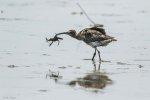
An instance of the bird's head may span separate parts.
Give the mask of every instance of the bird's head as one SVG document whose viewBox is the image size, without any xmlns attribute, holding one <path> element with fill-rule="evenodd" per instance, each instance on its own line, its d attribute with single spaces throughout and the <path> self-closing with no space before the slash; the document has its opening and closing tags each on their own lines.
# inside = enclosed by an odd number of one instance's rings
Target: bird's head
<svg viewBox="0 0 150 100">
<path fill-rule="evenodd" d="M 70 30 L 66 33 L 69 35 L 73 37 L 76 36 L 76 31 L 74 30 Z"/>
</svg>

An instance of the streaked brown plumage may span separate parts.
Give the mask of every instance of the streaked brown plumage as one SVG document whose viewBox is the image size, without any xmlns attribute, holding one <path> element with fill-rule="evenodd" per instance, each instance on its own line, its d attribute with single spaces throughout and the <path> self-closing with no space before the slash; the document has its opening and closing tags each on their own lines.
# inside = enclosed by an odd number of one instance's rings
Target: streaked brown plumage
<svg viewBox="0 0 150 100">
<path fill-rule="evenodd" d="M 82 40 L 86 43 L 94 48 L 100 46 L 104 46 L 109 45 L 107 44 L 113 41 L 115 41 L 117 40 L 113 38 L 115 37 L 113 37 L 106 35 L 106 33 L 104 29 L 103 28 L 91 27 L 93 28 L 88 28 L 84 29 L 77 34 L 77 37 Z"/>
<path fill-rule="evenodd" d="M 83 41 L 87 44 L 96 49 L 95 50 L 95 51 L 92 58 L 93 61 L 96 54 L 96 50 L 97 51 L 99 55 L 99 59 L 101 62 L 100 51 L 96 48 L 100 46 L 105 46 L 109 44 L 109 43 L 113 41 L 117 41 L 114 37 L 107 35 L 104 29 L 100 27 L 93 27 L 91 28 L 86 28 L 82 30 L 78 33 L 77 34 L 75 30 L 70 30 L 67 32 L 58 33 L 57 36 L 62 34 L 66 34 L 70 36 L 79 40 L 82 40 Z"/>
</svg>

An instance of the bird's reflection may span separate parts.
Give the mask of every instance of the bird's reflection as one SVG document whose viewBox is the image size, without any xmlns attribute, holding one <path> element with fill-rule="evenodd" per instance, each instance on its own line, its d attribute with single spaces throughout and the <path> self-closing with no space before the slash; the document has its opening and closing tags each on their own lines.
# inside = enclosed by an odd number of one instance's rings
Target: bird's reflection
<svg viewBox="0 0 150 100">
<path fill-rule="evenodd" d="M 70 86 L 74 86 L 78 85 L 85 88 L 89 88 L 102 89 L 106 87 L 108 85 L 112 83 L 112 80 L 104 73 L 100 72 L 100 64 L 99 62 L 98 67 L 97 69 L 96 62 L 95 61 L 91 62 L 93 63 L 94 71 L 89 73 L 83 77 L 77 79 L 70 82 L 69 83 Z"/>
<path fill-rule="evenodd" d="M 94 71 L 95 72 L 100 72 L 100 70 L 101 62 L 98 62 L 98 66 L 96 66 L 96 63 L 94 59 L 92 62 L 93 63 Z"/>
</svg>

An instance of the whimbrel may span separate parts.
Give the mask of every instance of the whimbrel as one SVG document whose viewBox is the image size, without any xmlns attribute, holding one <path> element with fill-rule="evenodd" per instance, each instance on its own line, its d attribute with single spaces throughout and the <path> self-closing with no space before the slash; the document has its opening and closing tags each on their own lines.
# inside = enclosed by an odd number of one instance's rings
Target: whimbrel
<svg viewBox="0 0 150 100">
<path fill-rule="evenodd" d="M 76 39 L 84 41 L 85 43 L 89 45 L 95 49 L 92 59 L 93 61 L 94 59 L 97 51 L 98 53 L 100 63 L 101 61 L 100 52 L 97 48 L 97 47 L 102 46 L 107 46 L 110 42 L 115 41 L 117 41 L 114 37 L 107 35 L 105 31 L 102 27 L 93 27 L 89 28 L 86 28 L 82 30 L 78 33 L 74 30 L 69 30 L 69 31 L 56 34 L 54 38 L 49 39 L 49 40 L 47 38 L 47 41 L 52 41 L 53 42 L 52 40 L 55 38 L 57 42 L 57 38 L 59 42 L 59 37 L 56 36 L 63 34 L 66 34 Z"/>
</svg>

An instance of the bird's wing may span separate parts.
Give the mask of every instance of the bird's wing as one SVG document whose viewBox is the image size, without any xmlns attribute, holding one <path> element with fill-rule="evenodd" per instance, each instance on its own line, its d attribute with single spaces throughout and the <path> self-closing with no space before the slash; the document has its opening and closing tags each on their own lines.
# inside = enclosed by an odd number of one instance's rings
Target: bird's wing
<svg viewBox="0 0 150 100">
<path fill-rule="evenodd" d="M 89 28 L 89 29 L 98 31 L 102 33 L 102 34 L 106 34 L 105 29 L 101 27 L 93 27 Z"/>
<path fill-rule="evenodd" d="M 79 36 L 83 38 L 81 39 L 87 43 L 89 42 L 102 41 L 110 39 L 113 39 L 113 37 L 106 35 L 96 29 L 87 28 L 83 30 L 82 30 L 79 35 L 81 35 Z"/>
</svg>

